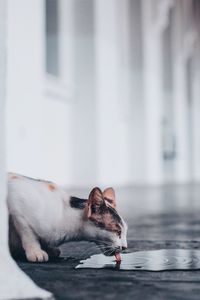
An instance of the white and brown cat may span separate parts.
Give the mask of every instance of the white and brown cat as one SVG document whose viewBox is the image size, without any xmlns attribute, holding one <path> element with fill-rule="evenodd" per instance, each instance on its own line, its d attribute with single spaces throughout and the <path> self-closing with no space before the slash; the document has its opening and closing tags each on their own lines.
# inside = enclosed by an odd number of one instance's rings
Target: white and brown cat
<svg viewBox="0 0 200 300">
<path fill-rule="evenodd" d="M 128 247 L 126 238 L 127 232 L 127 225 L 116 210 L 115 192 L 112 188 L 108 188 L 103 192 L 97 187 L 93 189 L 87 199 L 82 199 L 75 197 L 70 197 L 65 190 L 53 183 L 48 181 L 39 180 L 12 173 L 8 173 L 8 195 L 7 199 L 9 214 L 9 242 L 10 250 L 13 255 L 25 253 L 27 260 L 33 262 L 45 262 L 52 256 L 59 256 L 60 252 L 58 246 L 69 241 L 77 241 L 84 240 L 94 242 L 99 246 L 102 252 L 106 255 L 113 255 Z"/>
</svg>

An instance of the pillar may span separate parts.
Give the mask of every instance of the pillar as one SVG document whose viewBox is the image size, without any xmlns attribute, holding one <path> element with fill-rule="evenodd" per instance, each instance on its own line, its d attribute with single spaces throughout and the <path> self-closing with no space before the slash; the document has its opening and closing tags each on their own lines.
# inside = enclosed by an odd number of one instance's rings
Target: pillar
<svg viewBox="0 0 200 300">
<path fill-rule="evenodd" d="M 122 79 L 121 59 L 122 41 L 120 36 L 121 28 L 120 24 L 121 20 L 121 13 L 120 6 L 123 1 L 115 0 L 96 0 L 95 3 L 95 53 L 95 66 L 96 74 L 95 89 L 96 109 L 95 113 L 97 122 L 97 155 L 98 159 L 97 174 L 98 182 L 103 185 L 126 185 L 129 181 L 130 177 L 129 154 L 129 140 L 127 124 L 124 116 L 127 110 L 126 108 L 127 102 L 123 93 L 124 83 Z"/>
<path fill-rule="evenodd" d="M 11 257 L 9 253 L 8 244 L 8 215 L 6 203 L 6 177 L 5 154 L 5 92 L 6 64 L 5 66 L 6 58 L 6 8 L 7 0 L 0 0 L 0 167 L 1 165 L 0 172 L 0 258 L 1 262 L 0 273 L 0 299 L 9 299 L 46 298 L 50 298 L 52 294 L 36 286 L 30 278 L 21 271 Z"/>
</svg>

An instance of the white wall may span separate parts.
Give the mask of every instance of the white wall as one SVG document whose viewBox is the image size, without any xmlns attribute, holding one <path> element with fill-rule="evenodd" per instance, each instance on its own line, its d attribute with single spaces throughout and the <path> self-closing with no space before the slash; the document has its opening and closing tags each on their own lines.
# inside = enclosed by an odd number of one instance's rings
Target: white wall
<svg viewBox="0 0 200 300">
<path fill-rule="evenodd" d="M 0 166 L 1 164 L 0 173 L 0 214 L 1 212 L 0 221 L 0 251 L 8 251 L 7 246 L 8 238 L 7 234 L 8 230 L 8 220 L 6 204 L 6 178 L 5 171 L 6 167 L 5 156 L 5 74 L 6 48 L 6 6 L 5 1 L 1 0 L 0 3 Z"/>
<path fill-rule="evenodd" d="M 96 57 L 96 101 L 97 129 L 98 173 L 98 179 L 100 183 L 110 185 L 110 184 L 121 185 L 128 184 L 130 181 L 130 170 L 129 161 L 130 155 L 128 146 L 129 144 L 129 140 L 127 123 L 124 116 L 128 103 L 124 100 L 122 78 L 123 67 L 121 64 L 121 47 L 120 40 L 121 36 L 117 35 L 120 30 L 120 23 L 119 19 L 120 11 L 120 1 L 115 1 L 111 0 L 107 1 L 97 0 L 95 3 L 95 21 L 96 35 L 95 39 Z"/>
<path fill-rule="evenodd" d="M 6 122 L 7 128 L 7 162 L 8 170 L 22 173 L 31 176 L 46 178 L 70 186 L 156 184 L 162 184 L 172 180 L 179 183 L 188 182 L 192 179 L 200 181 L 198 124 L 199 98 L 199 72 L 196 66 L 193 88 L 194 96 L 193 155 L 190 151 L 190 134 L 186 134 L 188 126 L 188 118 L 185 58 L 188 30 L 185 22 L 191 19 L 190 5 L 191 1 L 173 0 L 154 1 L 146 0 L 139 2 L 135 0 L 60 0 L 61 51 L 61 77 L 58 83 L 54 79 L 52 85 L 45 73 L 44 1 L 8 0 L 8 69 L 7 86 L 8 96 Z M 171 20 L 169 16 L 170 9 L 173 9 L 174 17 L 172 43 L 174 48 L 173 61 L 173 90 L 170 95 L 172 102 L 165 106 L 168 97 L 163 87 L 163 61 L 168 59 L 163 51 L 163 38 L 164 30 L 169 28 Z M 177 156 L 170 166 L 163 161 L 163 119 L 166 114 L 175 116 L 172 130 L 176 137 Z M 190 174 L 191 166 L 191 154 L 193 157 L 193 174 Z M 190 29 L 195 30 L 199 23 L 190 25 Z M 195 52 L 191 49 L 189 57 L 194 58 Z M 194 59 L 199 63 L 198 53 Z M 196 48 L 195 44 L 189 48 Z M 169 119 L 173 122 L 173 116 Z"/>
<path fill-rule="evenodd" d="M 38 287 L 29 279 L 27 275 L 21 271 L 11 257 L 8 248 L 8 216 L 6 202 L 6 169 L 5 146 L 5 106 L 6 92 L 5 94 L 6 87 L 5 83 L 6 65 L 6 49 L 7 33 L 6 29 L 7 13 L 7 5 L 6 1 L 0 0 L 0 166 L 1 164 L 0 173 L 0 257 L 1 261 L 0 276 L 0 299 L 16 299 L 39 298 L 45 299 L 51 297 L 52 295 Z"/>
<path fill-rule="evenodd" d="M 44 61 L 45 42 L 44 39 L 44 1 L 37 0 L 31 1 L 21 0 L 17 1 L 13 0 L 8 0 L 8 36 L 7 97 L 7 113 L 6 118 L 7 132 L 7 170 L 13 171 L 32 176 L 55 180 L 62 185 L 70 182 L 70 133 L 70 106 L 67 100 L 60 99 L 49 95 L 46 80 Z"/>
<path fill-rule="evenodd" d="M 200 48 L 200 40 L 199 40 L 195 48 L 194 57 L 194 66 L 193 83 L 192 87 L 194 104 L 193 105 L 193 124 L 194 128 L 193 133 L 193 139 L 194 143 L 193 152 L 194 165 L 193 166 L 194 174 L 194 179 L 196 182 L 200 182 L 200 154 L 199 156 L 200 150 L 200 134 L 199 136 L 200 120 L 199 116 L 200 108 L 200 83 L 199 85 L 200 79 L 200 62 L 199 58 Z M 200 34 L 200 30 L 199 28 L 199 32 Z"/>
<path fill-rule="evenodd" d="M 96 115 L 95 86 L 95 61 L 94 54 L 95 56 L 94 41 L 94 1 L 88 0 L 83 1 L 81 0 L 72 0 L 73 5 L 71 13 L 73 14 L 73 53 L 74 67 L 73 74 L 74 72 L 75 91 L 73 99 L 72 110 L 71 130 L 72 130 L 72 141 L 70 146 L 72 151 L 71 161 L 72 161 L 71 177 L 74 186 L 88 186 L 97 184 L 97 163 L 98 159 L 97 154 L 97 146 L 96 119 L 97 115 Z"/>
</svg>

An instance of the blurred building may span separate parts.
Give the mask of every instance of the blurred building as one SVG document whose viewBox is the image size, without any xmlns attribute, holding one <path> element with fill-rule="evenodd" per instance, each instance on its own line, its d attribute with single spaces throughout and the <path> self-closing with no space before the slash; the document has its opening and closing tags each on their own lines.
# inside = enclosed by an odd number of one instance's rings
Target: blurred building
<svg viewBox="0 0 200 300">
<path fill-rule="evenodd" d="M 200 117 L 200 0 L 194 0 L 31 0 L 7 0 L 7 88 L 6 137 L 7 169 L 31 176 L 46 178 L 71 186 L 111 185 L 120 186 L 138 184 L 161 184 L 171 182 L 182 183 L 200 180 Z"/>
</svg>

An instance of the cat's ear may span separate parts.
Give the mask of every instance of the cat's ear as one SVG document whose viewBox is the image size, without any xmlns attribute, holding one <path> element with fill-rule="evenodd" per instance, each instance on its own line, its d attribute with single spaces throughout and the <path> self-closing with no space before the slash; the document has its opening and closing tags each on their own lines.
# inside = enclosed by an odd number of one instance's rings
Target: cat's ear
<svg viewBox="0 0 200 300">
<path fill-rule="evenodd" d="M 110 188 L 105 189 L 103 193 L 103 196 L 106 201 L 114 208 L 116 208 L 116 201 L 115 192 L 113 188 L 112 187 L 108 187 Z"/>
<path fill-rule="evenodd" d="M 94 213 L 98 213 L 103 206 L 105 205 L 105 201 L 104 200 L 102 191 L 97 187 L 96 187 L 90 192 L 89 196 L 85 210 L 85 215 L 88 219 Z"/>
</svg>

